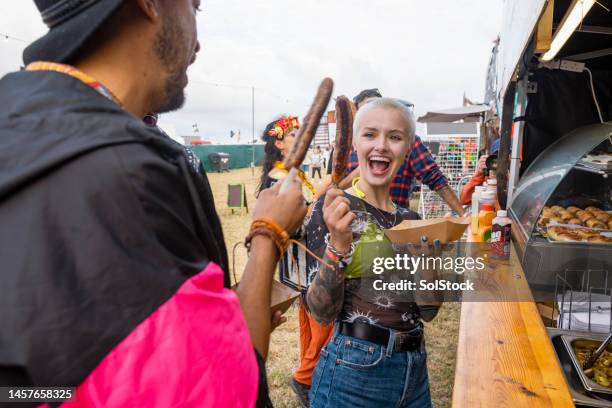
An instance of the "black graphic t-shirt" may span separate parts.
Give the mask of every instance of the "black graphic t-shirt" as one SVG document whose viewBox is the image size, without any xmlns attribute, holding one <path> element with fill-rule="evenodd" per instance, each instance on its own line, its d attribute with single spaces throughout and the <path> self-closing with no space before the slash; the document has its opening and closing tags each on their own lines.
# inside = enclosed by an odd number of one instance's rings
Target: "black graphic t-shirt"
<svg viewBox="0 0 612 408">
<path fill-rule="evenodd" d="M 372 324 L 400 331 L 408 331 L 422 325 L 418 306 L 413 300 L 411 294 L 404 291 L 376 290 L 373 284 L 375 280 L 393 281 L 398 282 L 404 279 L 410 279 L 406 272 L 398 271 L 386 271 L 380 275 L 372 273 L 375 258 L 393 257 L 402 250 L 393 245 L 384 233 L 384 229 L 391 228 L 405 220 L 413 220 L 421 217 L 415 212 L 399 206 L 393 213 L 378 209 L 365 201 L 352 195 L 345 193 L 350 202 L 351 209 L 357 216 L 352 225 L 355 251 L 344 271 L 345 275 L 343 307 L 338 319 L 347 322 L 360 322 Z M 307 226 L 307 238 L 308 248 L 322 258 L 326 248 L 325 238 L 329 231 L 323 219 L 323 210 L 324 196 L 316 202 Z M 309 258 L 309 282 L 319 270 L 319 263 L 313 258 Z"/>
</svg>

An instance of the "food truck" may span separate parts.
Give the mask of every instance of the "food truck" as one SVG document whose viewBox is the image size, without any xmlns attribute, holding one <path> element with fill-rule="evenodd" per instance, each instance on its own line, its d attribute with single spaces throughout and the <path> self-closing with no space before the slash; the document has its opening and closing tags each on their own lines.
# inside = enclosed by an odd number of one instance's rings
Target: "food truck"
<svg viewBox="0 0 612 408">
<path fill-rule="evenodd" d="M 604 358 L 592 369 L 583 370 L 583 362 L 612 330 L 612 113 L 612 11 L 612 2 L 589 0 L 508 0 L 504 2 L 503 27 L 487 83 L 493 90 L 490 103 L 500 120 L 500 146 L 497 174 L 499 204 L 512 219 L 513 248 L 510 260 L 499 264 L 490 287 L 500 301 L 463 303 L 462 307 L 453 402 L 453 407 L 572 407 L 612 407 L 612 347 L 608 347 Z M 521 291 L 522 297 L 512 296 Z"/>
</svg>

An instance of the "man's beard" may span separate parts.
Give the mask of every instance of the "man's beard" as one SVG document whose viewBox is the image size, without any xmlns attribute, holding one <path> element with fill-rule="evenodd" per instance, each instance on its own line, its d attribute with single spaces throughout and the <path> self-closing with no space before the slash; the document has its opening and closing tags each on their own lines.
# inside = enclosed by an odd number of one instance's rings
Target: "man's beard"
<svg viewBox="0 0 612 408">
<path fill-rule="evenodd" d="M 185 79 L 187 67 L 180 65 L 180 62 L 186 60 L 182 52 L 187 41 L 182 33 L 177 29 L 178 25 L 174 22 L 172 18 L 168 17 L 164 22 L 161 30 L 157 37 L 154 50 L 162 65 L 170 73 L 163 86 L 163 95 L 155 111 L 157 113 L 171 112 L 179 109 L 185 104 L 185 94 L 183 86 Z"/>
<path fill-rule="evenodd" d="M 182 108 L 185 102 L 185 93 L 184 88 L 179 85 L 182 82 L 184 73 L 182 72 L 176 72 L 167 79 L 164 86 L 165 90 L 165 95 L 166 97 L 164 103 L 160 109 L 159 113 L 171 112 Z"/>
</svg>

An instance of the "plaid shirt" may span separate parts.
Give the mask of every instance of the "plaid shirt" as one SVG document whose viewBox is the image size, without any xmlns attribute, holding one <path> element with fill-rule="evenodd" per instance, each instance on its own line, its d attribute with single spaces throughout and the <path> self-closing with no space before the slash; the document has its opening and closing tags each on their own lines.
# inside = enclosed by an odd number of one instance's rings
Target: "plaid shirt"
<svg viewBox="0 0 612 408">
<path fill-rule="evenodd" d="M 437 191 L 449 185 L 445 176 L 441 172 L 428 149 L 417 135 L 411 152 L 399 169 L 391 185 L 390 195 L 393 202 L 400 206 L 407 208 L 409 207 L 409 200 L 414 182 L 413 181 L 415 177 L 432 190 Z M 348 165 L 348 173 L 352 172 L 359 165 L 357 156 L 357 152 L 353 149 Z"/>
</svg>

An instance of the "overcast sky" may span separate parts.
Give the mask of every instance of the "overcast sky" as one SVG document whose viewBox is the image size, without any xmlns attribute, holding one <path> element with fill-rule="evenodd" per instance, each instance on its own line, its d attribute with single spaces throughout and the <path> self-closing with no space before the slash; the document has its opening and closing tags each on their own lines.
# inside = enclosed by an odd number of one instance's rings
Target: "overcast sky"
<svg viewBox="0 0 612 408">
<path fill-rule="evenodd" d="M 203 0 L 203 11 L 198 17 L 201 51 L 196 62 L 189 70 L 190 83 L 187 89 L 187 103 L 181 111 L 165 115 L 162 121 L 174 124 L 180 135 L 192 134 L 192 125 L 196 122 L 203 137 L 216 142 L 229 142 L 229 131 L 240 129 L 244 142 L 251 137 L 251 86 L 255 86 L 255 131 L 258 135 L 267 123 L 280 114 L 290 113 L 301 117 L 306 111 L 318 84 L 323 77 L 330 76 L 335 80 L 335 95 L 345 94 L 351 97 L 364 88 L 378 87 L 385 96 L 399 97 L 414 102 L 416 115 L 421 115 L 429 110 L 460 106 L 464 92 L 473 102 L 483 99 L 486 69 L 493 43 L 500 30 L 502 0 L 259 0 Z M 31 41 L 47 32 L 32 0 L 0 0 L 0 33 Z M 0 75 L 18 69 L 25 42 L 0 40 Z"/>
</svg>

